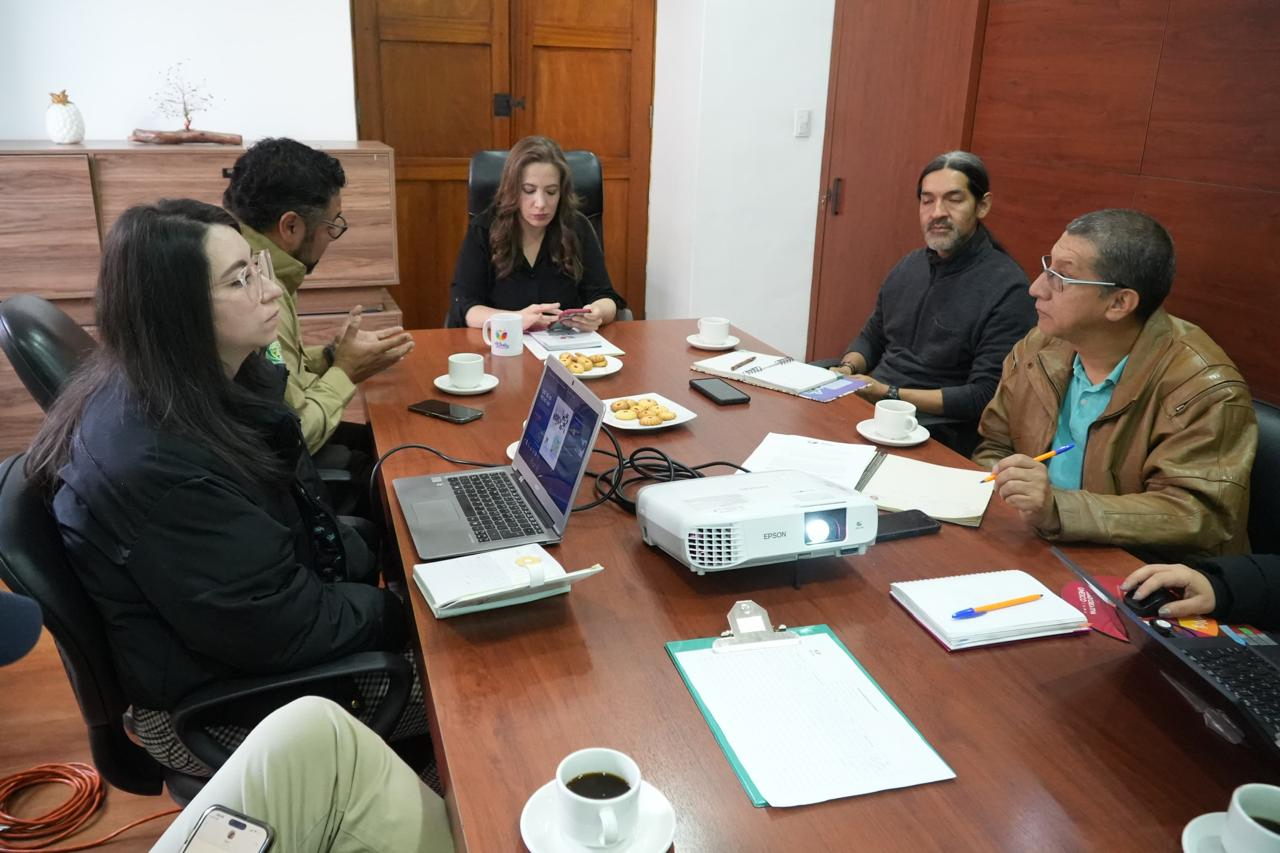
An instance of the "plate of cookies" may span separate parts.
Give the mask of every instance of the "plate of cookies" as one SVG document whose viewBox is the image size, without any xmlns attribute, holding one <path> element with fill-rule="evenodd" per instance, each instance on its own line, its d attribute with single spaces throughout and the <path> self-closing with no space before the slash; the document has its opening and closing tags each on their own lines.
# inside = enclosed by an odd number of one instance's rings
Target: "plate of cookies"
<svg viewBox="0 0 1280 853">
<path fill-rule="evenodd" d="M 593 379 L 613 374 L 621 370 L 623 365 L 621 360 L 612 356 L 600 354 L 587 354 L 580 352 L 569 353 L 565 352 L 558 355 L 560 362 L 574 375 L 584 379 Z"/>
<path fill-rule="evenodd" d="M 604 422 L 613 427 L 628 430 L 649 430 L 675 426 L 689 422 L 697 416 L 694 412 L 656 393 L 646 393 L 627 397 L 614 398 L 603 400 L 606 410 Z"/>
</svg>

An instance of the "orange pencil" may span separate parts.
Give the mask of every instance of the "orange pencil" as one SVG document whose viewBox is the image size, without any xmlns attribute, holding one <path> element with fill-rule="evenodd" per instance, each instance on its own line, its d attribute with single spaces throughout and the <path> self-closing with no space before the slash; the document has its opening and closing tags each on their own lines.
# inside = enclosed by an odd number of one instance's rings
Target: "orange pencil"
<svg viewBox="0 0 1280 853">
<path fill-rule="evenodd" d="M 1075 448 L 1073 442 L 1053 450 L 1048 451 L 1033 458 L 1034 462 L 1043 462 L 1055 456 L 1069 451 Z M 985 483 L 994 480 L 996 475 L 993 473 L 983 479 L 980 483 Z"/>
<path fill-rule="evenodd" d="M 987 612 L 1032 602 L 1043 598 L 1042 594 L 1033 594 L 1009 600 L 965 609 L 952 614 L 954 619 L 963 619 L 975 617 Z"/>
</svg>

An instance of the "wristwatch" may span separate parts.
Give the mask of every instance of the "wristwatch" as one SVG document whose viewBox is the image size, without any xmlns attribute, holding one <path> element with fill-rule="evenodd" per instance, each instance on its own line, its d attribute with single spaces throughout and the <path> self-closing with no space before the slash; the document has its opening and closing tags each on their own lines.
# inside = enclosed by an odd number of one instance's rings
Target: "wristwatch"
<svg viewBox="0 0 1280 853">
<path fill-rule="evenodd" d="M 893 400 L 900 400 L 900 391 L 899 386 L 890 384 L 884 396 L 884 399 Z"/>
<path fill-rule="evenodd" d="M 334 366 L 336 354 L 336 342 L 331 342 L 323 348 L 323 354 L 329 368 Z"/>
</svg>

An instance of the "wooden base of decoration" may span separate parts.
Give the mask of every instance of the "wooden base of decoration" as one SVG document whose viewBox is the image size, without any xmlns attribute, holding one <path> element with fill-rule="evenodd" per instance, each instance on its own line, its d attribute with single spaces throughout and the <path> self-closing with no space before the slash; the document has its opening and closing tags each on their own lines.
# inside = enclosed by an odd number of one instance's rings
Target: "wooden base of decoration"
<svg viewBox="0 0 1280 853">
<path fill-rule="evenodd" d="M 171 145 L 189 143 L 211 143 L 229 145 L 241 145 L 243 140 L 240 134 L 225 133 L 197 130 L 184 130 L 166 131 L 134 129 L 129 137 L 129 141 L 143 143 Z"/>
</svg>

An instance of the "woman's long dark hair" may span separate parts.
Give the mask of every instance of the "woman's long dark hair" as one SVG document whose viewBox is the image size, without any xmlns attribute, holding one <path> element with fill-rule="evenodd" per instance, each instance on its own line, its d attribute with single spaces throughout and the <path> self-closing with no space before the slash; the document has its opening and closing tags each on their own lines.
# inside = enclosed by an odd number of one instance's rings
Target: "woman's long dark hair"
<svg viewBox="0 0 1280 853">
<path fill-rule="evenodd" d="M 28 473 L 54 487 L 59 469 L 68 462 L 87 399 L 114 377 L 122 373 L 132 396 L 156 428 L 193 440 L 251 480 L 266 482 L 287 475 L 281 464 L 256 431 L 237 416 L 262 401 L 227 378 L 217 350 L 213 318 L 210 265 L 204 245 L 209 228 L 217 224 L 240 230 L 234 218 L 223 209 L 187 198 L 131 207 L 113 224 L 103 246 L 95 304 L 101 343 L 59 393 L 31 447 L 26 464 Z M 266 369 L 257 355 L 250 357 L 242 370 Z"/>
<path fill-rule="evenodd" d="M 580 206 L 580 199 L 575 195 L 571 174 L 560 146 L 548 137 L 530 136 L 520 140 L 509 152 L 494 199 L 491 205 L 492 217 L 490 236 L 491 258 L 499 279 L 511 276 L 523 251 L 521 229 L 519 223 L 523 173 L 526 166 L 536 163 L 548 163 L 556 167 L 560 173 L 559 200 L 556 212 L 546 231 L 546 237 L 552 239 L 551 258 L 558 269 L 578 283 L 583 275 L 582 253 L 573 224 Z"/>
</svg>

